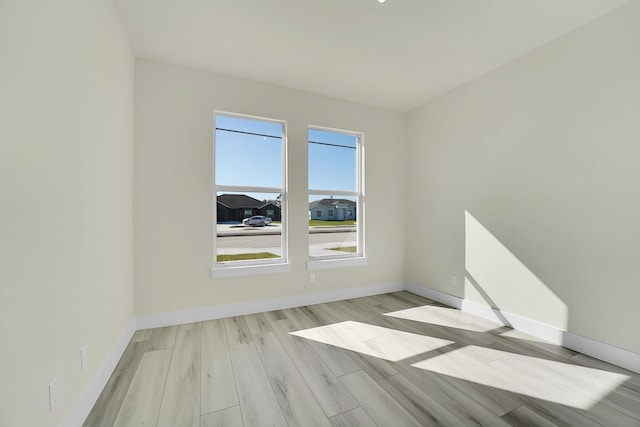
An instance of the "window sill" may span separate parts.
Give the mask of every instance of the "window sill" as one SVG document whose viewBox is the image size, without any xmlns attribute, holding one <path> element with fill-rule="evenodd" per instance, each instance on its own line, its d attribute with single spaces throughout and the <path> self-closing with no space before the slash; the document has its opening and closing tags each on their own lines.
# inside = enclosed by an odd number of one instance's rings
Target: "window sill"
<svg viewBox="0 0 640 427">
<path fill-rule="evenodd" d="M 315 270 L 336 268 L 358 266 L 363 266 L 367 264 L 367 257 L 352 257 L 348 258 L 336 258 L 324 259 L 320 258 L 307 261 L 307 270 Z"/>
<path fill-rule="evenodd" d="M 228 265 L 213 267 L 211 270 L 211 278 L 222 278 L 246 276 L 290 272 L 292 266 L 288 263 L 278 263 L 276 264 L 244 265 L 240 265 L 226 266 Z"/>
</svg>

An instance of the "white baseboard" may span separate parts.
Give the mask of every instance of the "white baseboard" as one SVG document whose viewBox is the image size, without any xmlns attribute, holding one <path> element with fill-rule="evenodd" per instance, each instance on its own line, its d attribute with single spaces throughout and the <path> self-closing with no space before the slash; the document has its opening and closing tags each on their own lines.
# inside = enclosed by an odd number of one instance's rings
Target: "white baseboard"
<svg viewBox="0 0 640 427">
<path fill-rule="evenodd" d="M 564 345 L 564 337 L 567 332 L 561 329 L 526 318 L 515 314 L 492 308 L 487 305 L 464 299 L 462 302 L 461 310 L 468 312 L 529 334 L 557 345 Z"/>
<path fill-rule="evenodd" d="M 99 370 L 75 406 L 64 424 L 68 427 L 81 427 L 86 419 L 114 370 L 136 330 L 175 325 L 194 322 L 288 308 L 380 294 L 405 290 L 405 282 L 393 282 L 362 287 L 320 292 L 263 300 L 194 309 L 139 317 L 131 322 L 113 348 L 104 364 Z"/>
<path fill-rule="evenodd" d="M 640 354 L 604 343 L 599 342 L 567 331 L 564 338 L 564 346 L 573 350 L 610 363 L 640 374 Z"/>
<path fill-rule="evenodd" d="M 136 322 L 135 319 L 129 323 L 109 354 L 106 360 L 95 375 L 83 393 L 71 412 L 64 425 L 68 427 L 81 427 L 85 421 L 90 412 L 114 371 L 116 366 L 120 360 L 136 329 Z"/>
<path fill-rule="evenodd" d="M 406 285 L 405 290 L 440 303 L 447 305 L 454 308 L 461 309 L 462 303 L 462 299 L 458 297 L 438 291 L 428 288 L 426 288 L 417 284 L 408 282 Z"/>
<path fill-rule="evenodd" d="M 310 293 L 264 300 L 249 301 L 247 302 L 214 306 L 137 317 L 137 330 L 146 329 L 229 317 L 263 312 L 341 300 L 398 291 L 405 290 L 405 282 L 394 282 L 381 284 L 323 292 Z"/>
<path fill-rule="evenodd" d="M 406 290 L 424 297 L 461 310 L 496 322 L 539 338 L 601 360 L 640 374 L 640 354 L 623 349 L 585 337 L 511 313 L 496 309 L 489 306 L 431 289 L 412 283 L 407 283 Z"/>
<path fill-rule="evenodd" d="M 215 306 L 138 317 L 128 325 L 105 362 L 89 385 L 64 425 L 70 427 L 81 427 L 107 382 L 136 330 L 167 326 L 302 306 L 405 290 L 424 297 L 505 325 L 551 342 L 616 365 L 640 374 L 640 354 L 619 348 L 584 337 L 510 313 L 494 309 L 488 306 L 471 301 L 412 283 L 393 282 L 362 287 L 312 293 L 278 298 Z"/>
</svg>

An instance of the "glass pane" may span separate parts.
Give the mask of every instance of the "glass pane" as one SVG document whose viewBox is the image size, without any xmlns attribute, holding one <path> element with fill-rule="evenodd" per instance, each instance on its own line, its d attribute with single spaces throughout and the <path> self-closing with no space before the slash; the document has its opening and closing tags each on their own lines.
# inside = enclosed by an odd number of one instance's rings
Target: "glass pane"
<svg viewBox="0 0 640 427">
<path fill-rule="evenodd" d="M 282 143 L 283 125 L 278 123 L 220 115 L 216 115 L 215 145 L 215 185 L 255 186 L 268 187 L 282 187 Z"/>
<path fill-rule="evenodd" d="M 356 221 L 357 207 L 356 197 L 333 197 L 322 195 L 309 195 L 309 257 L 316 257 L 344 255 L 353 255 L 359 252 L 357 246 L 357 225 Z"/>
<path fill-rule="evenodd" d="M 354 135 L 310 129 L 308 146 L 309 188 L 321 190 L 357 191 L 357 137 Z"/>
<path fill-rule="evenodd" d="M 217 192 L 216 256 L 217 262 L 226 262 L 243 261 L 255 259 L 282 258 L 282 211 L 281 194 L 275 193 L 243 193 Z"/>
</svg>

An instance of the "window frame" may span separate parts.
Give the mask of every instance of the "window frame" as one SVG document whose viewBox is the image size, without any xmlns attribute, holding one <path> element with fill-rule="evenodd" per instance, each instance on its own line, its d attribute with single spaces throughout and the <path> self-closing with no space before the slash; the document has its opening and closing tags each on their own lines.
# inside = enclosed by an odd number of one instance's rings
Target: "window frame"
<svg viewBox="0 0 640 427">
<path fill-rule="evenodd" d="M 340 267 L 367 265 L 365 240 L 365 137 L 363 132 L 354 131 L 315 125 L 309 125 L 307 132 L 307 140 L 309 140 L 309 130 L 315 130 L 350 135 L 356 137 L 356 191 L 351 191 L 308 188 L 308 196 L 336 196 L 355 197 L 356 201 L 356 236 L 357 252 L 352 254 L 340 254 L 312 257 L 309 252 L 309 243 L 307 246 L 308 255 L 307 270 L 313 270 Z M 306 161 L 309 162 L 309 154 Z"/>
<path fill-rule="evenodd" d="M 213 220 L 214 230 L 212 234 L 213 240 L 213 265 L 211 269 L 211 277 L 216 278 L 275 273 L 290 271 L 288 252 L 288 171 L 287 160 L 288 156 L 287 137 L 287 122 L 283 120 L 217 110 L 213 110 L 213 136 L 212 141 L 213 153 L 213 174 L 212 178 L 213 198 Z M 224 116 L 279 124 L 282 128 L 281 149 L 281 169 L 282 178 L 281 183 L 282 187 L 275 187 L 224 185 L 217 184 L 215 167 L 216 153 L 216 142 L 217 120 L 218 116 Z M 268 258 L 255 260 L 222 262 L 217 262 L 217 196 L 219 192 L 242 193 L 268 193 L 281 194 L 281 248 L 282 256 L 278 258 Z"/>
</svg>

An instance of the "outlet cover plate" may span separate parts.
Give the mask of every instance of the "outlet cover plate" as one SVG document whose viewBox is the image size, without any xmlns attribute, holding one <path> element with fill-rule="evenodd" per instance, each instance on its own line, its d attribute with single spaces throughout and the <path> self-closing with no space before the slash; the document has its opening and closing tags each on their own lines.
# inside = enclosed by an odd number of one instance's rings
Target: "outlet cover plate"
<svg viewBox="0 0 640 427">
<path fill-rule="evenodd" d="M 82 346 L 80 350 L 81 372 L 82 371 L 84 371 L 87 367 L 88 362 L 87 359 L 87 350 L 86 346 Z"/>
<path fill-rule="evenodd" d="M 50 410 L 53 410 L 59 399 L 59 394 L 58 379 L 56 378 L 50 382 L 49 387 L 49 396 Z"/>
</svg>

